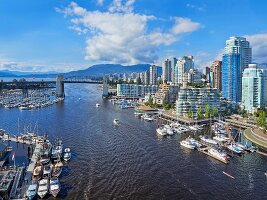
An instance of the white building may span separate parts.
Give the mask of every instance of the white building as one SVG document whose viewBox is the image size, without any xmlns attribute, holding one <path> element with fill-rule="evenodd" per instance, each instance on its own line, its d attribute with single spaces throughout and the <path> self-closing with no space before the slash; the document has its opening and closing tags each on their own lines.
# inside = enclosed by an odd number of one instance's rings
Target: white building
<svg viewBox="0 0 267 200">
<path fill-rule="evenodd" d="M 256 64 L 249 64 L 249 68 L 246 68 L 243 73 L 242 82 L 242 105 L 246 111 L 250 112 L 251 113 L 255 112 L 258 108 L 263 108 L 267 103 L 267 70 L 265 69 L 258 69 Z"/>
<path fill-rule="evenodd" d="M 194 69 L 194 63 L 193 56 L 183 56 L 183 57 L 177 60 L 177 63 L 174 70 L 175 70 L 174 75 L 174 81 L 173 81 L 175 85 L 182 85 L 183 83 L 188 81 L 188 74 L 190 69 Z"/>
<path fill-rule="evenodd" d="M 165 82 L 170 82 L 171 80 L 171 67 L 172 69 L 171 65 L 171 61 L 168 59 L 167 59 L 163 61 L 162 66 L 162 81 Z"/>
<path fill-rule="evenodd" d="M 145 95 L 149 94 L 153 95 L 157 92 L 159 87 L 156 85 L 146 85 L 128 84 L 117 84 L 117 96 L 121 97 L 130 98 L 145 97 Z"/>
</svg>

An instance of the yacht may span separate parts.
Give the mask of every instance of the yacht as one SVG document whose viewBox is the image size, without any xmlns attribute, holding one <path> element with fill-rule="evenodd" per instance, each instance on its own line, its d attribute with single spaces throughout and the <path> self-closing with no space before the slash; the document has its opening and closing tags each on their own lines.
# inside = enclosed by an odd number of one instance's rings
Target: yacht
<svg viewBox="0 0 267 200">
<path fill-rule="evenodd" d="M 119 120 L 118 119 L 114 119 L 113 121 L 114 125 L 119 125 Z"/>
<path fill-rule="evenodd" d="M 218 160 L 219 160 L 225 163 L 228 163 L 228 159 L 227 154 L 221 151 L 216 148 L 212 148 L 208 149 L 208 154 L 217 159 Z"/>
<path fill-rule="evenodd" d="M 205 142 L 210 144 L 217 145 L 218 144 L 215 140 L 208 138 L 205 136 L 199 136 L 200 139 Z"/>
<path fill-rule="evenodd" d="M 97 108 L 101 106 L 100 105 L 98 102 L 96 105 Z"/>
<path fill-rule="evenodd" d="M 37 184 L 33 184 L 29 185 L 29 186 L 26 192 L 26 196 L 28 200 L 31 200 L 36 196 L 37 192 L 37 188 L 38 188 Z"/>
<path fill-rule="evenodd" d="M 229 138 L 224 136 L 225 135 L 219 134 L 217 134 L 217 135 L 213 137 L 213 139 L 219 142 L 227 142 L 225 141 L 229 140 Z"/>
<path fill-rule="evenodd" d="M 243 151 L 234 144 L 229 144 L 231 145 L 227 145 L 227 148 L 231 151 L 237 154 L 241 154 Z"/>
<path fill-rule="evenodd" d="M 53 197 L 56 197 L 60 191 L 61 188 L 58 178 L 54 177 L 50 179 L 50 195 L 51 193 Z"/>
<path fill-rule="evenodd" d="M 173 135 L 174 134 L 173 129 L 169 126 L 171 125 L 165 125 L 164 127 L 168 135 Z"/>
<path fill-rule="evenodd" d="M 167 135 L 167 131 L 164 127 L 160 127 L 156 129 L 156 130 L 158 134 L 163 136 Z"/>
<path fill-rule="evenodd" d="M 43 198 L 47 195 L 49 187 L 49 184 L 48 179 L 43 179 L 39 181 L 39 185 L 38 192 L 37 192 L 40 197 Z"/>
<path fill-rule="evenodd" d="M 197 148 L 200 148 L 202 146 L 201 143 L 200 143 L 196 140 L 193 138 L 189 138 L 189 140 L 191 143 L 192 144 Z"/>
<path fill-rule="evenodd" d="M 193 145 L 189 139 L 184 140 L 180 141 L 180 144 L 185 147 L 191 149 L 195 149 L 195 145 Z"/>
<path fill-rule="evenodd" d="M 33 171 L 32 179 L 35 180 L 39 180 L 42 176 L 43 171 L 43 167 L 42 164 L 38 163 L 37 163 Z"/>
</svg>

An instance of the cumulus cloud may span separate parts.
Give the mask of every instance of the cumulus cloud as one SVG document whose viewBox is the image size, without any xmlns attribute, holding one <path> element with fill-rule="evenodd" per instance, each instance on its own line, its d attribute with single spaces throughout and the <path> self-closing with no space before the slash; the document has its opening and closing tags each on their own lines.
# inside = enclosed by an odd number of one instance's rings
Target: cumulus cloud
<svg viewBox="0 0 267 200">
<path fill-rule="evenodd" d="M 260 34 L 256 34 L 243 36 L 249 41 L 252 48 L 252 54 L 253 62 L 260 63 L 267 63 L 267 33 L 264 33 Z"/>
<path fill-rule="evenodd" d="M 99 6 L 103 6 L 104 4 L 104 0 L 96 0 L 96 4 Z"/>
<path fill-rule="evenodd" d="M 172 32 L 176 34 L 186 33 L 195 31 L 199 29 L 200 27 L 201 29 L 201 24 L 197 22 L 194 22 L 190 19 L 189 18 L 175 17 L 174 20 L 175 20 L 175 24 L 172 29 Z"/>
<path fill-rule="evenodd" d="M 134 0 L 114 0 L 105 12 L 97 11 L 91 11 L 79 6 L 76 2 L 71 2 L 65 9 L 57 9 L 57 11 L 63 13 L 65 17 L 69 17 L 72 24 L 71 29 L 75 30 L 79 34 L 85 34 L 86 40 L 85 59 L 91 61 L 104 61 L 112 63 L 130 64 L 143 63 L 154 63 L 158 58 L 157 53 L 160 47 L 170 45 L 177 41 L 182 34 L 195 31 L 201 27 L 199 23 L 191 21 L 191 19 L 178 17 L 172 19 L 175 19 L 175 23 L 171 30 L 167 30 L 163 31 L 156 28 L 154 30 L 150 30 L 148 26 L 150 21 L 157 20 L 156 16 L 139 14 L 133 12 L 134 8 L 133 9 Z"/>
</svg>

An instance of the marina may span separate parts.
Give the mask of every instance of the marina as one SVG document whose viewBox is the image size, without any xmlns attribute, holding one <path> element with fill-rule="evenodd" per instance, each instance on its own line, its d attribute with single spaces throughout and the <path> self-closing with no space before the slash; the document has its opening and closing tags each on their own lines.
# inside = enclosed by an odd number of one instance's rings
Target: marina
<svg viewBox="0 0 267 200">
<path fill-rule="evenodd" d="M 215 130 L 206 125 L 185 124 L 158 120 L 157 114 L 147 113 L 156 120 L 150 122 L 134 115 L 135 110 L 131 108 L 127 109 L 122 109 L 108 100 L 101 100 L 101 91 L 94 85 L 84 86 L 74 84 L 66 86 L 66 96 L 63 104 L 55 104 L 47 109 L 36 109 L 29 112 L 21 112 L 17 109 L 0 109 L 1 116 L 5 118 L 5 122 L 1 121 L 1 127 L 11 133 L 17 133 L 17 122 L 19 116 L 21 126 L 31 118 L 38 122 L 38 132 L 47 132 L 49 140 L 54 141 L 58 138 L 62 138 L 63 144 L 62 152 L 69 147 L 71 151 L 71 159 L 66 164 L 64 159 L 55 166 L 54 175 L 61 174 L 58 178 L 60 191 L 57 198 L 68 199 L 85 199 L 89 197 L 93 199 L 108 199 L 120 196 L 126 199 L 139 198 L 150 195 L 152 199 L 159 198 L 177 199 L 181 198 L 190 199 L 209 199 L 220 198 L 223 190 L 225 199 L 236 200 L 248 199 L 253 195 L 257 200 L 267 195 L 266 190 L 266 156 L 253 152 L 244 151 L 240 156 L 234 154 L 227 165 L 220 161 L 204 153 L 186 148 L 180 145 L 180 141 L 184 140 L 190 136 L 190 141 L 196 145 L 200 143 L 202 148 L 210 147 L 199 139 L 198 135 L 205 135 L 212 140 L 215 135 Z M 26 152 L 29 143 L 24 144 L 20 137 L 20 143 L 16 143 L 16 137 L 10 134 L 13 151 L 20 148 L 16 153 L 16 163 L 19 163 L 19 154 L 24 146 Z M 158 135 L 156 129 L 159 127 L 165 127 L 170 134 L 164 136 Z M 29 167 L 25 171 L 29 170 L 33 173 L 35 166 L 33 161 L 39 157 L 33 155 Z M 114 118 L 120 122 L 120 126 L 114 126 L 113 122 Z M 23 187 L 21 194 L 25 195 L 29 187 Z M 224 171 L 234 177 L 234 180 L 221 172 Z M 38 146 L 33 151 L 38 152 L 42 147 Z M 32 192 L 39 198 L 34 186 Z M 45 152 L 43 152 L 43 162 L 46 162 Z M 46 198 L 53 198 L 52 194 L 47 194 Z M 96 103 L 100 104 L 101 108 L 96 108 Z M 11 158 L 8 165 L 13 165 Z M 224 136 L 230 138 L 227 132 Z M 32 175 L 27 176 L 31 181 Z M 217 129 L 222 133 L 224 129 Z M 239 142 L 238 137 L 234 141 Z M 254 187 L 250 186 L 254 182 Z"/>
</svg>

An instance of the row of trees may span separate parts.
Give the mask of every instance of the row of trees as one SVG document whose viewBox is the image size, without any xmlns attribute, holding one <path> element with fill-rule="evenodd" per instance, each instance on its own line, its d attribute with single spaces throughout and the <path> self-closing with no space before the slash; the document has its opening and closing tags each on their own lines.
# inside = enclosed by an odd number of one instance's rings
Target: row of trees
<svg viewBox="0 0 267 200">
<path fill-rule="evenodd" d="M 258 114 L 257 122 L 256 122 L 258 126 L 259 126 L 266 130 L 267 129 L 266 116 L 266 112 L 264 110 L 260 110 L 259 109 Z"/>
<path fill-rule="evenodd" d="M 204 111 L 203 110 L 200 106 L 197 110 L 197 119 L 201 119 L 206 118 L 215 117 L 219 115 L 219 112 L 217 107 L 214 107 L 212 108 L 207 104 Z M 188 118 L 193 118 L 193 112 L 191 106 L 188 112 Z"/>
<path fill-rule="evenodd" d="M 165 108 L 163 109 L 168 110 L 175 107 L 173 106 L 175 105 L 170 104 L 166 101 L 164 100 L 162 105 L 155 103 L 153 103 L 153 99 L 151 95 L 150 95 L 148 100 L 145 104 L 146 106 L 150 106 L 152 108 Z"/>
</svg>

